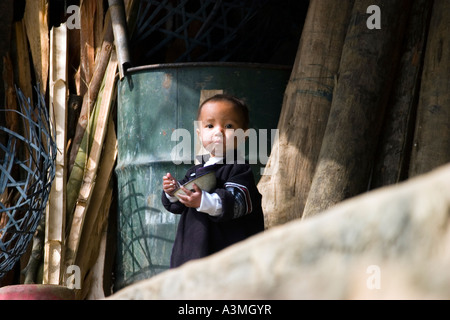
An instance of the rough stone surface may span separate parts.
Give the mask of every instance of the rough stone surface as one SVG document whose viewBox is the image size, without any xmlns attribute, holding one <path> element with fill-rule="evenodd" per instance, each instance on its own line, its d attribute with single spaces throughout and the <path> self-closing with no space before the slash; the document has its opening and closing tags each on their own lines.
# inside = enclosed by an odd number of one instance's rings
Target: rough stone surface
<svg viewBox="0 0 450 320">
<path fill-rule="evenodd" d="M 113 294 L 109 299 L 450 299 L 450 230 L 449 226 L 450 210 L 450 165 L 448 165 L 399 185 L 383 188 L 346 201 L 310 219 L 294 221 L 268 230 L 261 234 L 226 249 L 210 257 L 190 262 L 179 268 L 167 271 L 156 276 L 129 286 Z"/>
</svg>

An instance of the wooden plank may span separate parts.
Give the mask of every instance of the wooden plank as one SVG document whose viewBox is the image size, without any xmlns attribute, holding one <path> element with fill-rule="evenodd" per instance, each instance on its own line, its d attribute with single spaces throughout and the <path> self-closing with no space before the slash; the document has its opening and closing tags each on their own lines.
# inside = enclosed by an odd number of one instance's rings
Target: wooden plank
<svg viewBox="0 0 450 320">
<path fill-rule="evenodd" d="M 450 7 L 450 1 L 446 0 L 436 0 L 434 3 L 427 44 L 421 86 L 415 131 L 413 150 L 410 165 L 409 176 L 413 177 L 427 172 L 450 161 L 450 51 L 450 21 L 449 17 Z"/>
<path fill-rule="evenodd" d="M 265 174 L 261 178 L 258 187 L 263 196 L 262 204 L 265 215 L 265 224 L 267 228 L 276 225 L 301 217 L 314 172 L 328 117 L 345 36 L 353 6 L 353 1 L 312 0 L 310 4 L 291 77 L 286 89 L 278 127 L 279 133 L 279 140 L 275 142 L 267 165 Z"/>
<path fill-rule="evenodd" d="M 334 93 L 333 99 L 316 169 L 303 213 L 303 218 L 312 216 L 343 200 L 367 191 L 376 148 L 385 110 L 395 74 L 399 57 L 404 32 L 411 2 L 404 0 L 387 1 L 356 0 L 344 45 L 339 70 L 339 77 Z M 367 28 L 367 17 L 366 10 L 371 5 L 378 5 L 382 10 L 382 24 L 380 30 L 371 30 Z"/>
<path fill-rule="evenodd" d="M 49 44 L 48 15 L 48 0 L 26 0 L 24 19 L 32 56 L 32 58 L 37 80 L 36 81 L 40 83 L 41 92 L 45 95 L 47 89 L 47 85 L 49 69 Z"/>
<path fill-rule="evenodd" d="M 52 28 L 50 38 L 50 62 L 51 66 L 50 71 L 49 99 L 50 103 L 50 123 L 55 126 L 56 135 L 55 140 L 57 151 L 55 165 L 55 176 L 50 194 L 46 217 L 43 284 L 61 284 L 64 247 L 65 229 L 66 195 L 66 154 L 67 110 L 67 97 L 68 93 L 67 82 L 67 53 L 68 55 L 67 27 L 63 23 L 60 27 Z"/>
</svg>

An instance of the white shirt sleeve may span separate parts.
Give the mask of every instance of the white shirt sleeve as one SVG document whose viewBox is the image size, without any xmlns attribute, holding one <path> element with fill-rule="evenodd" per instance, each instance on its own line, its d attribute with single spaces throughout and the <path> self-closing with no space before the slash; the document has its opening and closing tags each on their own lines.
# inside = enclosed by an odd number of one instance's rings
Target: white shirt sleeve
<svg viewBox="0 0 450 320">
<path fill-rule="evenodd" d="M 168 200 L 172 203 L 179 201 L 177 197 L 169 195 L 169 194 L 165 192 L 165 194 Z"/>
<path fill-rule="evenodd" d="M 212 216 L 220 216 L 222 213 L 222 203 L 220 198 L 218 194 L 216 193 L 212 193 L 212 194 L 205 191 L 202 191 L 202 197 L 200 206 L 196 209 L 197 211 L 206 213 Z"/>
</svg>

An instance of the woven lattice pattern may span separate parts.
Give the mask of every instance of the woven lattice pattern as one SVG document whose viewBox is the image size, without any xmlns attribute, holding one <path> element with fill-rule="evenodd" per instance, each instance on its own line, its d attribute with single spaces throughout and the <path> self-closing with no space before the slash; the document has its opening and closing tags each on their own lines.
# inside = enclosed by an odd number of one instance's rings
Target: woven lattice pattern
<svg viewBox="0 0 450 320">
<path fill-rule="evenodd" d="M 56 145 L 53 140 L 50 128 L 49 118 L 44 99 L 38 91 L 38 99 L 37 106 L 33 107 L 20 90 L 17 90 L 17 94 L 20 110 L 0 110 L 4 114 L 6 119 L 13 113 L 19 124 L 23 135 L 6 127 L 0 127 L 0 194 L 1 198 L 0 207 L 0 279 L 13 268 L 15 264 L 25 252 L 44 212 L 46 206 L 55 172 Z"/>
<path fill-rule="evenodd" d="M 240 48 L 233 41 L 239 31 L 256 13 L 267 0 L 250 0 L 245 1 L 239 0 L 201 0 L 197 1 L 187 0 L 170 1 L 166 0 L 145 0 L 140 2 L 139 19 L 135 30 L 133 43 L 142 43 L 149 41 L 156 44 L 144 53 L 147 58 L 153 57 L 162 51 L 170 53 L 172 62 L 206 61 L 210 60 L 221 61 L 227 61 L 229 56 L 233 55 Z"/>
</svg>

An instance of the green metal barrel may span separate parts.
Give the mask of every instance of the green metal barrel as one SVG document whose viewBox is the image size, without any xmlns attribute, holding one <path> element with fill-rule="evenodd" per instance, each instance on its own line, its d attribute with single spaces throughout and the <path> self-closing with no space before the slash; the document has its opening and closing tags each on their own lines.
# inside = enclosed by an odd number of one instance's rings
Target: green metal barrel
<svg viewBox="0 0 450 320">
<path fill-rule="evenodd" d="M 187 169 L 194 165 L 196 133 L 194 127 L 200 100 L 217 92 L 229 93 L 245 100 L 249 106 L 250 116 L 250 127 L 257 133 L 267 130 L 268 135 L 261 138 L 271 138 L 271 129 L 276 129 L 286 86 L 289 79 L 291 68 L 278 66 L 254 64 L 216 63 L 184 63 L 156 65 L 128 69 L 128 74 L 118 85 L 118 110 L 117 115 L 118 161 L 115 171 L 118 183 L 118 248 L 116 264 L 116 289 L 122 288 L 137 281 L 151 277 L 169 268 L 170 256 L 178 221 L 177 216 L 165 210 L 161 203 L 162 177 L 168 172 L 178 179 L 183 178 Z M 253 165 L 256 180 L 260 177 L 260 167 L 265 164 L 257 163 Z M 192 150 L 179 150 L 180 145 L 188 145 Z M 184 164 L 174 158 L 175 154 L 181 156 Z"/>
</svg>

